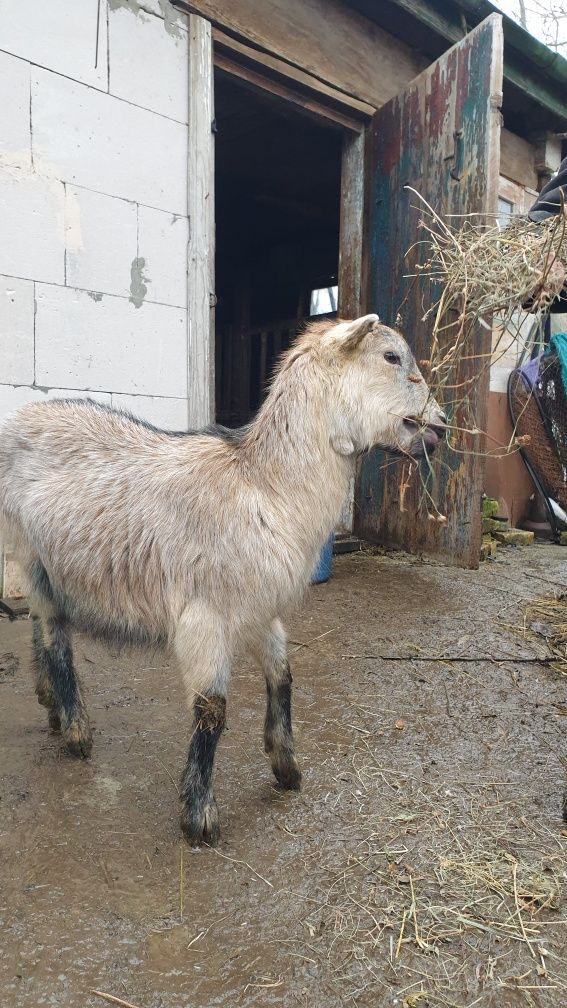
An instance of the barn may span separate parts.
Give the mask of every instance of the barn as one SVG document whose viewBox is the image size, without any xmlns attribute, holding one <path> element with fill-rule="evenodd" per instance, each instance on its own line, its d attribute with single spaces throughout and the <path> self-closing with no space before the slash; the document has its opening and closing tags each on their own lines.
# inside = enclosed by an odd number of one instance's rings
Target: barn
<svg viewBox="0 0 567 1008">
<path fill-rule="evenodd" d="M 32 0 L 5 0 L 0 61 L 4 92 L 0 160 L 0 199 L 4 239 L 0 252 L 2 339 L 0 347 L 0 414 L 47 396 L 89 396 L 177 431 L 211 422 L 239 425 L 255 414 L 275 360 L 307 317 L 337 311 L 345 317 L 376 310 L 387 323 L 398 323 L 419 354 L 426 357 L 428 330 L 422 319 L 424 291 L 408 284 L 406 252 L 417 238 L 418 212 L 405 185 L 413 186 L 442 213 L 523 212 L 559 164 L 567 123 L 567 63 L 484 0 L 230 0 L 83 0 L 36 5 Z M 480 545 L 479 497 L 482 491 L 506 500 L 513 522 L 523 517 L 531 488 L 518 457 L 484 463 L 481 450 L 446 467 L 440 492 L 449 521 L 436 527 L 398 508 L 399 477 L 373 457 L 363 467 L 345 523 L 363 538 L 441 555 L 463 566 L 477 565 Z M 475 394 L 480 425 L 503 444 L 510 435 L 505 390 L 513 354 L 488 369 Z M 479 328 L 474 354 L 489 352 L 491 335 Z M 6 546 L 5 591 L 15 586 Z"/>
</svg>

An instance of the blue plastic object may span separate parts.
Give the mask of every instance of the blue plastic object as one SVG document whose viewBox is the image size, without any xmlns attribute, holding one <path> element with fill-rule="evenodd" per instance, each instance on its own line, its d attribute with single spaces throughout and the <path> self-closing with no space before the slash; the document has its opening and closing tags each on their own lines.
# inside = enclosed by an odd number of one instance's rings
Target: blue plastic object
<svg viewBox="0 0 567 1008">
<path fill-rule="evenodd" d="M 334 542 L 334 534 L 332 534 L 323 547 L 319 559 L 318 563 L 312 578 L 312 584 L 318 584 L 327 582 L 331 576 L 332 570 L 332 562 Z"/>
</svg>

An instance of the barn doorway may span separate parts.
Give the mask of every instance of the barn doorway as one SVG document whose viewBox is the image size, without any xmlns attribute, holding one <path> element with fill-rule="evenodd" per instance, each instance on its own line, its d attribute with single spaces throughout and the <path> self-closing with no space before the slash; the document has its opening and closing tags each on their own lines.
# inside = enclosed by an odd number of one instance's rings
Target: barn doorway
<svg viewBox="0 0 567 1008">
<path fill-rule="evenodd" d="M 305 114 L 294 105 L 217 68 L 215 72 L 215 114 L 216 118 L 215 171 L 216 259 L 215 388 L 217 421 L 233 428 L 249 421 L 261 404 L 278 355 L 289 346 L 302 322 L 316 315 L 337 313 L 341 200 L 341 171 L 344 130 L 339 126 Z"/>
</svg>

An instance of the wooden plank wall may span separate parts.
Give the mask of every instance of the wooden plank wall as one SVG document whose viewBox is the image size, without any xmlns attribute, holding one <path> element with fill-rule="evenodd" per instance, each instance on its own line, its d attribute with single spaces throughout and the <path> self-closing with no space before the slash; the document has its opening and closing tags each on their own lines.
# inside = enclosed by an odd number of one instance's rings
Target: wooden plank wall
<svg viewBox="0 0 567 1008">
<path fill-rule="evenodd" d="M 423 211 L 413 208 L 417 198 L 403 189 L 407 183 L 420 192 L 440 214 L 461 214 L 495 210 L 497 201 L 502 70 L 502 33 L 500 16 L 492 15 L 376 114 L 369 133 L 367 155 L 368 216 L 364 253 L 368 258 L 365 310 L 376 311 L 387 325 L 399 325 L 414 350 L 417 361 L 431 356 L 431 321 L 423 317 L 433 298 L 430 284 L 424 277 L 409 281 L 421 256 L 419 221 Z M 381 453 L 370 453 L 362 467 L 358 487 L 355 531 L 363 538 L 403 547 L 411 552 L 441 555 L 458 565 L 477 567 L 480 549 L 480 501 L 483 479 L 484 439 L 464 435 L 457 452 L 440 445 L 434 462 L 434 478 L 428 487 L 448 521 L 444 524 L 428 520 L 421 481 L 413 479 L 402 508 L 400 467 L 389 466 L 383 470 Z M 460 389 L 481 371 L 470 391 L 470 412 L 480 430 L 485 430 L 488 389 L 488 368 L 481 369 L 490 351 L 490 331 L 480 326 L 469 334 L 470 344 L 458 363 L 443 404 L 453 425 L 460 430 L 472 426 Z"/>
</svg>

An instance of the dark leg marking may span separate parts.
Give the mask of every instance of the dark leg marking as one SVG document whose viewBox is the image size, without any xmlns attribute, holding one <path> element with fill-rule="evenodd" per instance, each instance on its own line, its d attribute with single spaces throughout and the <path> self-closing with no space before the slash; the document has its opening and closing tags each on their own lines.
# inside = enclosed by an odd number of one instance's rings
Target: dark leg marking
<svg viewBox="0 0 567 1008">
<path fill-rule="evenodd" d="M 32 643 L 33 651 L 33 663 L 35 682 L 35 690 L 39 703 L 47 709 L 50 729 L 54 731 L 59 731 L 61 726 L 59 708 L 53 692 L 50 671 L 48 653 L 45 645 L 40 618 L 36 616 L 33 619 Z"/>
<path fill-rule="evenodd" d="M 194 704 L 195 726 L 189 748 L 186 766 L 182 777 L 181 794 L 182 803 L 181 826 L 188 841 L 193 845 L 204 842 L 216 847 L 220 834 L 218 811 L 212 789 L 212 778 L 214 759 L 218 741 L 226 723 L 226 697 L 216 696 L 199 696 Z"/>
<path fill-rule="evenodd" d="M 90 755 L 92 748 L 92 734 L 79 683 L 74 670 L 69 624 L 64 617 L 52 616 L 45 621 L 48 643 L 46 647 L 39 619 L 34 621 L 33 641 L 36 677 L 36 691 L 39 702 L 48 708 L 50 728 L 60 730 L 67 749 L 73 756 L 86 758 Z"/>
<path fill-rule="evenodd" d="M 292 678 L 289 665 L 286 660 L 277 670 L 276 674 L 266 676 L 267 696 L 267 704 L 264 735 L 266 753 L 269 755 L 273 771 L 279 784 L 284 788 L 292 790 L 300 790 L 302 776 L 295 755 L 291 715 Z"/>
</svg>

